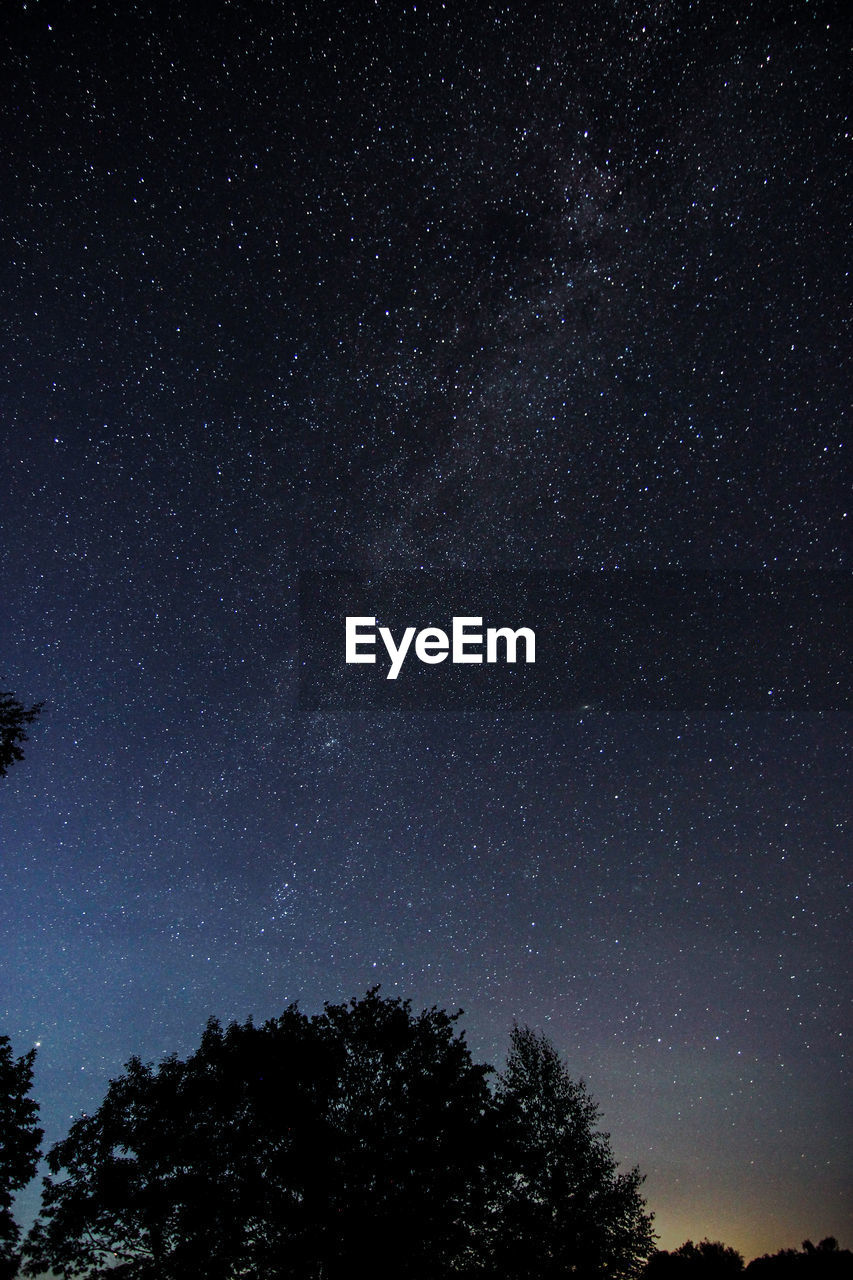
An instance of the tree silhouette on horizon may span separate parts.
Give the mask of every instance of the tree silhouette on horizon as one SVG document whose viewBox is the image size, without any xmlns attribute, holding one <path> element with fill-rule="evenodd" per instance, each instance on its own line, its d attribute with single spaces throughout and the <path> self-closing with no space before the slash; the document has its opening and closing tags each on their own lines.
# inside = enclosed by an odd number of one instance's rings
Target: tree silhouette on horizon
<svg viewBox="0 0 853 1280">
<path fill-rule="evenodd" d="M 0 1034 L 0 1280 L 9 1280 L 18 1274 L 20 1229 L 12 1213 L 15 1193 L 25 1187 L 35 1175 L 43 1132 L 37 1125 L 38 1105 L 30 1096 L 36 1052 L 34 1048 L 16 1060 L 13 1056 L 11 1042 L 8 1036 Z"/>
<path fill-rule="evenodd" d="M 572 1079 L 550 1040 L 525 1026 L 513 1029 L 507 1065 L 498 1082 L 496 1101 L 500 1122 L 503 1180 L 499 1201 L 495 1241 L 499 1275 L 507 1280 L 548 1280 L 566 1276 L 623 1278 L 637 1275 L 654 1246 L 652 1220 L 641 1194 L 642 1176 L 636 1167 L 619 1173 L 608 1135 L 598 1130 L 599 1109 L 582 1082 Z"/>
<path fill-rule="evenodd" d="M 198 1049 L 183 1061 L 172 1055 L 155 1068 L 134 1058 L 111 1084 L 96 1114 L 79 1118 L 49 1154 L 42 1209 L 25 1245 L 25 1275 L 52 1270 L 63 1276 L 102 1280 L 234 1280 L 241 1276 L 335 1280 L 366 1273 L 378 1280 L 441 1280 L 445 1277 L 550 1276 L 570 1264 L 579 1280 L 636 1276 L 652 1246 L 651 1219 L 639 1193 L 640 1175 L 617 1173 L 606 1135 L 594 1131 L 597 1109 L 582 1087 L 570 1081 L 552 1045 L 526 1031 L 515 1032 L 507 1069 L 493 1091 L 488 1084 L 492 1068 L 474 1062 L 454 1015 L 434 1007 L 415 1015 L 408 1000 L 382 998 L 377 987 L 346 1004 L 326 1004 L 322 1013 L 309 1018 L 294 1005 L 263 1025 L 208 1023 Z M 536 1271 L 520 1267 L 532 1224 L 541 1225 L 543 1207 L 550 1211 L 547 1240 L 536 1256 Z M 539 1122 L 550 1115 L 560 1122 L 551 1139 Z M 535 1073 L 528 1049 L 546 1070 Z"/>
<path fill-rule="evenodd" d="M 809 1238 L 802 1242 L 802 1251 L 783 1249 L 772 1255 L 764 1255 L 751 1261 L 746 1269 L 746 1276 L 751 1280 L 845 1280 L 853 1274 L 853 1251 L 840 1248 L 836 1239 L 830 1236 L 823 1239 L 815 1246 Z"/>
<path fill-rule="evenodd" d="M 744 1269 L 744 1258 L 737 1250 L 720 1242 L 705 1239 L 696 1244 L 690 1239 L 673 1251 L 659 1250 L 651 1256 L 644 1271 L 644 1280 L 729 1280 L 742 1274 Z"/>
<path fill-rule="evenodd" d="M 766 1254 L 752 1260 L 744 1269 L 744 1259 L 738 1251 L 717 1241 L 703 1240 L 698 1245 L 689 1240 L 673 1251 L 660 1250 L 652 1254 L 643 1273 L 643 1280 L 727 1280 L 742 1275 L 755 1280 L 846 1280 L 853 1272 L 853 1252 L 840 1249 L 835 1237 L 826 1237 L 816 1246 L 809 1240 L 803 1241 L 802 1252 L 792 1249 L 783 1249 L 772 1255 Z"/>
<path fill-rule="evenodd" d="M 12 1213 L 15 1192 L 21 1190 L 35 1176 L 43 1132 L 35 1123 L 39 1108 L 30 1096 L 36 1048 L 17 1059 L 13 1059 L 10 1038 L 0 1033 L 0 1280 L 10 1280 L 18 1274 L 20 1229 Z M 40 702 L 28 708 L 9 691 L 0 691 L 0 778 L 5 777 L 11 764 L 23 759 L 22 743 L 28 740 L 27 728 L 40 714 L 44 704 Z"/>
</svg>

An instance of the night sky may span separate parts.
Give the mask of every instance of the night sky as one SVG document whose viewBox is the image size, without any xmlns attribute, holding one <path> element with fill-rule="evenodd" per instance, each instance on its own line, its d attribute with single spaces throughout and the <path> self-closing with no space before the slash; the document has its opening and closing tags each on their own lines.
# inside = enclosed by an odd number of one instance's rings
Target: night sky
<svg viewBox="0 0 853 1280">
<path fill-rule="evenodd" d="M 265 1019 L 296 999 L 308 1013 L 374 986 L 423 1006 L 459 1007 L 473 1053 L 500 1066 L 514 1020 L 546 1032 L 601 1105 L 617 1157 L 641 1167 L 663 1247 L 710 1235 L 752 1255 L 832 1234 L 853 1245 L 848 1077 L 848 714 L 833 711 L 621 714 L 610 711 L 381 710 L 299 705 L 298 575 L 317 571 L 474 573 L 499 583 L 531 571 L 825 572 L 846 567 L 845 352 L 850 27 L 837 6 L 802 3 L 521 4 L 177 2 L 16 3 L 4 7 L 0 86 L 3 99 L 0 462 L 0 686 L 47 707 L 0 791 L 0 1026 L 19 1054 L 39 1042 L 35 1089 L 50 1144 L 100 1098 L 128 1058 L 191 1052 L 208 1017 Z"/>
</svg>

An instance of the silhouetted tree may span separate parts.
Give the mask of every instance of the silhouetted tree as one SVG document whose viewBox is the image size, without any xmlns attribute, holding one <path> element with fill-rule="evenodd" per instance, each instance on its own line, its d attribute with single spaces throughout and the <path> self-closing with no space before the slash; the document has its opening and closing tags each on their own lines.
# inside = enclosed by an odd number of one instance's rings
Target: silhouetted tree
<svg viewBox="0 0 853 1280">
<path fill-rule="evenodd" d="M 310 1020 L 294 1007 L 262 1027 L 208 1024 L 198 1051 L 185 1062 L 169 1057 L 156 1070 L 133 1058 L 94 1116 L 81 1118 L 49 1155 L 42 1213 L 27 1242 L 28 1275 L 50 1267 L 64 1276 L 132 1278 L 328 1277 L 366 1272 L 376 1277 L 441 1277 L 463 1266 L 473 1216 L 489 1098 L 485 1067 L 475 1065 L 452 1017 L 434 1008 L 414 1017 L 408 1002 L 383 999 L 373 990 L 364 999 L 331 1007 Z"/>
<path fill-rule="evenodd" d="M 111 1280 L 235 1280 L 238 1276 L 338 1280 L 366 1273 L 376 1280 L 443 1280 L 452 1277 L 551 1277 L 573 1270 L 578 1279 L 633 1277 L 652 1246 L 651 1221 L 640 1195 L 638 1171 L 619 1175 L 606 1136 L 594 1130 L 598 1112 L 581 1085 L 570 1081 L 551 1045 L 527 1031 L 516 1031 L 507 1069 L 494 1096 L 488 1088 L 489 1066 L 474 1064 L 454 1016 L 434 1008 L 414 1016 L 409 1001 L 381 998 L 376 988 L 361 999 L 331 1006 L 310 1019 L 293 1006 L 264 1026 L 208 1023 L 198 1050 L 185 1061 L 167 1057 L 156 1069 L 132 1058 L 94 1116 L 83 1116 L 49 1155 L 42 1210 L 24 1248 L 29 1276 L 51 1269 L 64 1277 Z"/>
<path fill-rule="evenodd" d="M 0 777 L 6 776 L 10 764 L 23 759 L 22 743 L 28 740 L 27 727 L 39 716 L 44 704 L 39 703 L 27 708 L 9 692 L 0 692 Z"/>
<path fill-rule="evenodd" d="M 17 1274 L 20 1255 L 18 1249 L 20 1230 L 12 1213 L 14 1194 L 25 1186 L 35 1175 L 43 1132 L 37 1125 L 38 1105 L 30 1096 L 32 1084 L 35 1048 L 16 1060 L 12 1054 L 11 1042 L 7 1036 L 0 1034 L 0 1280 L 5 1280 Z"/>
<path fill-rule="evenodd" d="M 408 1002 L 380 999 L 375 989 L 363 1000 L 327 1007 L 316 1023 L 335 1066 L 336 1092 L 334 1107 L 338 1156 L 329 1186 L 328 1217 L 336 1223 L 325 1271 L 329 1276 L 357 1274 L 436 1277 L 456 1271 L 473 1250 L 473 1228 L 482 1215 L 483 1185 L 481 1174 L 491 1123 L 491 1099 L 486 1082 L 490 1067 L 474 1065 L 463 1036 L 453 1033 L 457 1017 L 433 1008 L 413 1019 Z"/>
<path fill-rule="evenodd" d="M 808 1239 L 802 1243 L 802 1253 L 792 1249 L 782 1250 L 773 1255 L 765 1255 L 750 1262 L 745 1273 L 749 1280 L 846 1280 L 853 1272 L 853 1252 L 840 1248 L 835 1237 L 826 1237 L 816 1246 Z"/>
<path fill-rule="evenodd" d="M 644 1272 L 644 1280 L 729 1280 L 740 1275 L 744 1268 L 744 1259 L 738 1251 L 720 1242 L 706 1240 L 696 1244 L 689 1240 L 674 1251 L 659 1251 L 652 1255 Z"/>
<path fill-rule="evenodd" d="M 636 1168 L 619 1174 L 607 1134 L 597 1131 L 599 1112 L 583 1083 L 571 1079 L 551 1042 L 527 1028 L 514 1029 L 506 1070 L 500 1078 L 496 1098 L 503 1144 L 499 1153 L 493 1224 L 493 1273 L 509 1280 L 547 1280 L 571 1274 L 582 1280 L 608 1276 L 611 1280 L 638 1275 L 653 1247 L 652 1218 L 639 1191 L 643 1179 Z"/>
</svg>

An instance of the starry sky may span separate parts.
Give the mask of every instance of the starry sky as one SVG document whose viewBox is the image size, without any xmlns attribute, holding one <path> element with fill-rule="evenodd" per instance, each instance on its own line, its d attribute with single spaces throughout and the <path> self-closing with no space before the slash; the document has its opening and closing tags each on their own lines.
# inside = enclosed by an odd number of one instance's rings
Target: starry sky
<svg viewBox="0 0 853 1280">
<path fill-rule="evenodd" d="M 830 572 L 846 568 L 845 352 L 850 24 L 836 4 L 675 1 L 534 5 L 247 0 L 13 3 L 4 10 L 0 89 L 3 97 L 0 460 L 0 686 L 47 707 L 0 792 L 0 1027 L 20 1053 L 39 1043 L 35 1086 L 50 1144 L 131 1057 L 191 1052 L 208 1017 L 264 1019 L 296 999 L 308 1013 L 381 982 L 383 993 L 463 1010 L 473 1053 L 500 1066 L 514 1020 L 545 1031 L 598 1100 L 618 1158 L 640 1164 L 663 1247 L 710 1235 L 753 1255 L 832 1234 L 852 1244 L 848 1036 L 849 713 L 832 710 L 622 713 L 586 705 L 575 711 L 305 706 L 299 702 L 299 575 L 345 570 L 387 578 L 421 569 L 503 583 L 524 572 Z"/>
</svg>

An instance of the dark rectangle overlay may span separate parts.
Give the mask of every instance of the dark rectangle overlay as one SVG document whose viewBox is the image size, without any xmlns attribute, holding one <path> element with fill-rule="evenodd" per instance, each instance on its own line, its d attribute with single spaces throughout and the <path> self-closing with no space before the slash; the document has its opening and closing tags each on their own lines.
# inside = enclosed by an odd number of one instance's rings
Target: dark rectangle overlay
<svg viewBox="0 0 853 1280">
<path fill-rule="evenodd" d="M 668 711 L 839 710 L 850 708 L 850 574 L 839 571 L 819 573 L 696 574 L 615 572 L 448 577 L 428 572 L 368 579 L 349 573 L 305 574 L 300 581 L 300 704 L 305 710 L 438 710 L 447 709 L 664 712 Z M 492 644 L 493 661 L 487 661 L 488 630 L 528 628 L 535 635 L 535 662 L 526 661 L 529 646 L 523 636 L 518 637 L 515 662 L 507 661 L 507 640 L 499 633 Z M 373 664 L 346 662 L 347 618 L 375 618 L 375 625 L 359 624 L 355 653 L 376 655 Z M 482 625 L 464 624 L 466 637 L 456 656 L 481 655 L 481 662 L 453 661 L 453 618 L 480 618 Z M 397 654 L 407 628 L 415 628 L 395 679 L 388 678 L 394 659 L 378 630 L 386 627 Z"/>
</svg>

